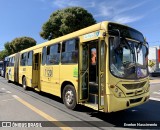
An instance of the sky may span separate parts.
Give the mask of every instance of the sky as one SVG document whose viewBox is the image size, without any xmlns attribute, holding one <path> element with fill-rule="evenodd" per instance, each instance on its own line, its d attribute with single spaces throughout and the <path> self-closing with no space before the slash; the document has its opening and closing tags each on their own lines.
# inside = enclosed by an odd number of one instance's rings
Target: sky
<svg viewBox="0 0 160 130">
<path fill-rule="evenodd" d="M 160 45 L 160 0 L 103 0 L 0 0 L 0 51 L 4 49 L 4 44 L 11 41 L 15 38 L 25 36 L 34 38 L 37 42 L 39 44 L 45 41 L 39 34 L 41 30 L 42 26 L 49 18 L 52 13 L 56 10 L 74 6 L 78 6 L 82 7 L 92 14 L 95 19 L 97 23 L 103 21 L 112 21 L 124 24 L 132 27 L 138 30 L 143 33 L 149 43 L 150 46 Z"/>
</svg>

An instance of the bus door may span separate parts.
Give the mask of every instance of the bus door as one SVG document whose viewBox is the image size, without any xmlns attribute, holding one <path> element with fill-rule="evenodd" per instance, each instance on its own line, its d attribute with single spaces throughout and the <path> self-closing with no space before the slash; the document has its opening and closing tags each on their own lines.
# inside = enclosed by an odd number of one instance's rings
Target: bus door
<svg viewBox="0 0 160 130">
<path fill-rule="evenodd" d="M 100 110 L 104 108 L 104 100 L 105 82 L 105 59 L 106 55 L 105 48 L 105 42 L 101 39 L 102 40 L 99 39 L 91 41 L 85 43 L 81 43 L 79 46 L 79 102 L 86 101 L 88 102 L 86 103 L 92 104 L 95 106 L 97 106 L 97 109 Z"/>
<path fill-rule="evenodd" d="M 33 56 L 33 64 L 32 73 L 33 71 L 32 76 L 32 83 L 34 88 L 39 88 L 40 74 L 40 61 L 41 57 L 40 59 L 41 54 L 39 53 L 35 53 Z"/>
<path fill-rule="evenodd" d="M 106 82 L 106 79 L 105 81 L 106 77 L 106 72 L 105 74 L 106 70 L 106 48 L 104 39 L 100 38 L 99 37 L 98 50 L 98 110 L 104 109 L 104 105 L 106 105 L 104 100 L 105 98 L 104 99 L 105 92 L 106 88 L 105 90 L 106 84 L 105 86 Z"/>
<path fill-rule="evenodd" d="M 14 72 L 14 82 L 19 82 L 19 63 L 20 53 L 18 53 L 15 55 L 15 59 Z"/>
<path fill-rule="evenodd" d="M 79 92 L 78 90 L 79 94 L 78 92 L 79 98 L 79 102 L 81 102 L 87 100 L 89 96 L 88 88 L 89 86 L 89 81 L 88 83 L 89 77 L 89 64 L 88 66 L 89 60 L 89 54 L 88 45 L 83 43 L 81 44 L 79 44 L 79 66 L 78 64 L 79 72 Z"/>
</svg>

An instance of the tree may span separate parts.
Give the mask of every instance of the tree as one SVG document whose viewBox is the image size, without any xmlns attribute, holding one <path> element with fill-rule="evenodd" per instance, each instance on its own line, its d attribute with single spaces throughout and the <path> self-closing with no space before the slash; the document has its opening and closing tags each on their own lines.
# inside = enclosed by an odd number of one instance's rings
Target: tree
<svg viewBox="0 0 160 130">
<path fill-rule="evenodd" d="M 36 41 L 32 38 L 28 37 L 21 37 L 17 38 L 14 39 L 10 42 L 5 43 L 4 47 L 5 45 L 5 50 L 7 51 L 8 55 L 15 53 L 16 53 L 22 50 L 33 46 L 36 45 Z"/>
<path fill-rule="evenodd" d="M 91 25 L 95 24 L 96 22 L 92 15 L 93 14 L 88 13 L 88 11 L 80 7 L 69 7 L 71 8 L 61 9 L 63 10 L 58 10 L 52 13 L 52 14 L 47 22 L 43 24 L 42 28 L 42 32 L 41 30 L 40 35 L 42 38 L 50 40 L 67 34 L 73 32 Z"/>
<path fill-rule="evenodd" d="M 11 42 L 7 42 L 4 44 L 5 50 L 7 55 L 13 54 L 14 53 L 14 49 L 12 43 Z"/>
<path fill-rule="evenodd" d="M 18 38 L 15 38 L 15 39 L 11 41 L 11 43 L 10 47 L 12 48 L 14 54 L 15 53 L 16 53 L 20 51 L 28 48 L 36 45 L 36 41 L 32 38 L 28 37 L 22 37 Z"/>
<path fill-rule="evenodd" d="M 18 37 L 20 38 L 16 38 L 11 41 L 12 42 L 7 42 L 4 44 L 5 50 L 1 51 L 0 52 L 0 58 L 1 60 L 5 58 L 3 57 L 5 57 L 12 54 L 16 53 L 20 51 L 36 45 L 36 42 L 33 38 L 29 37 Z"/>
<path fill-rule="evenodd" d="M 4 59 L 8 54 L 6 50 L 2 50 L 1 52 L 0 50 L 0 60 L 4 60 Z"/>
</svg>

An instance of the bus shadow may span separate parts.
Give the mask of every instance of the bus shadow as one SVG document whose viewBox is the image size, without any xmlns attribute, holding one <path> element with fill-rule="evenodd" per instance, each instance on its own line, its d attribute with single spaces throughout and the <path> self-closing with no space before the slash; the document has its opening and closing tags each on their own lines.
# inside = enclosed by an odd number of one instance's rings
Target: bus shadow
<svg viewBox="0 0 160 130">
<path fill-rule="evenodd" d="M 29 95 L 28 91 L 29 92 L 33 94 L 36 94 L 43 97 L 47 98 L 60 103 L 64 103 L 63 102 L 61 98 L 48 93 L 40 91 L 41 92 L 36 91 L 34 88 L 28 87 L 27 86 L 27 90 L 25 90 L 22 88 L 22 85 L 14 82 L 12 82 L 13 84 L 20 87 L 21 89 L 21 91 L 25 92 L 26 91 L 26 95 L 28 93 Z"/>
<path fill-rule="evenodd" d="M 40 91 L 40 92 L 37 91 L 32 88 L 30 88 L 27 90 L 32 91 L 33 91 L 41 96 L 52 100 L 63 104 L 63 102 L 61 98 L 57 96 L 44 92 Z M 30 89 L 31 90 L 29 90 L 29 89 Z"/>
<path fill-rule="evenodd" d="M 62 103 L 60 104 L 64 105 L 63 102 L 63 101 L 60 97 L 44 92 L 41 91 L 39 92 L 34 89 L 30 87 L 28 87 L 27 90 L 23 90 L 23 91 L 27 91 L 27 93 L 30 92 L 33 94 L 35 93 L 41 96 L 50 100 L 50 98 L 53 102 Z M 78 104 L 77 103 L 77 107 L 72 111 L 79 112 L 85 112 L 89 114 L 92 113 L 96 112 L 98 111 L 94 110 L 91 108 Z M 22 89 L 23 89 L 21 84 L 16 83 L 12 82 L 17 86 L 18 86 Z"/>
<path fill-rule="evenodd" d="M 95 117 L 101 120 L 102 120 L 101 125 L 101 127 L 105 127 L 107 122 L 107 124 L 109 123 L 113 128 L 113 126 L 115 127 L 132 128 L 147 128 L 147 127 L 143 127 L 135 126 L 137 127 L 131 126 L 125 126 L 125 122 L 127 124 L 133 124 L 142 123 L 146 124 L 147 123 L 152 123 L 160 121 L 160 112 L 159 107 L 160 109 L 160 103 L 157 101 L 149 100 L 148 102 L 142 105 L 132 108 L 129 109 L 116 112 L 109 113 L 97 112 L 90 113 L 91 118 L 92 117 Z M 150 128 L 154 128 L 154 127 L 148 127 Z"/>
<path fill-rule="evenodd" d="M 85 113 L 91 117 L 97 118 L 101 122 L 97 121 L 91 122 L 94 126 L 101 127 L 113 127 L 132 128 L 136 128 L 138 129 L 145 128 L 149 129 L 156 128 L 158 127 L 140 127 L 128 126 L 124 126 L 125 123 L 128 124 L 144 123 L 153 123 L 160 122 L 160 112 L 159 107 L 160 109 L 160 105 L 159 101 L 149 100 L 148 102 L 139 106 L 124 110 L 116 112 L 106 113 L 97 111 L 82 105 L 77 105 L 76 109 L 74 110 L 75 114 L 77 112 L 81 112 Z M 38 92 L 36 91 L 32 88 L 28 88 L 27 92 L 28 91 L 35 92 L 33 93 L 39 94 L 39 95 L 52 100 L 63 105 L 64 105 L 62 99 L 54 95 L 43 92 Z M 64 107 L 60 108 L 63 109 L 64 109 Z M 21 86 L 20 84 L 19 86 Z M 66 110 L 67 112 L 67 109 Z"/>
</svg>

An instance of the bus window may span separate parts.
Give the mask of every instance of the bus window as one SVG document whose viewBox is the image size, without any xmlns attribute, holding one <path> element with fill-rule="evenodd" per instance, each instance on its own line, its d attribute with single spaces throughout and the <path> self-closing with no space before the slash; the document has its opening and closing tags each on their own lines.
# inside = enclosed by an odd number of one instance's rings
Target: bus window
<svg viewBox="0 0 160 130">
<path fill-rule="evenodd" d="M 47 59 L 46 63 L 50 65 L 51 64 L 59 64 L 60 58 L 59 60 L 60 54 L 60 49 L 59 51 L 60 47 L 60 44 L 53 44 L 55 45 L 48 46 L 47 49 Z"/>
<path fill-rule="evenodd" d="M 26 66 L 27 64 L 27 53 L 23 53 L 21 56 L 21 66 Z"/>
<path fill-rule="evenodd" d="M 32 66 L 33 53 L 31 50 L 29 53 L 28 51 L 28 66 Z"/>
<path fill-rule="evenodd" d="M 11 66 L 11 58 L 8 58 L 8 66 Z"/>
<path fill-rule="evenodd" d="M 45 65 L 46 61 L 46 47 L 43 47 L 42 54 L 42 65 Z"/>
<path fill-rule="evenodd" d="M 11 64 L 11 66 L 14 66 L 15 61 L 14 57 L 12 57 Z"/>
<path fill-rule="evenodd" d="M 62 53 L 61 62 L 64 63 L 77 63 L 78 61 L 78 40 L 74 39 L 70 40 L 69 40 L 62 43 Z"/>
<path fill-rule="evenodd" d="M 14 66 L 14 61 L 15 63 L 14 58 L 15 57 L 11 57 L 12 58 L 8 58 L 10 59 L 8 60 L 9 62 L 8 66 Z"/>
</svg>

